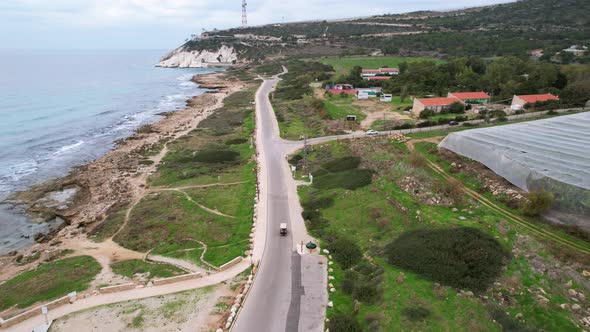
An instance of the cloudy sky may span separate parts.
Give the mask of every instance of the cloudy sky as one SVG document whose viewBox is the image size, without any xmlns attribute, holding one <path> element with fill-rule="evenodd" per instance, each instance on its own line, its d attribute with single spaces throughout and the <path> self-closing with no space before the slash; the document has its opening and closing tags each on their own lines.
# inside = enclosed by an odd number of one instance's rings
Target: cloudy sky
<svg viewBox="0 0 590 332">
<path fill-rule="evenodd" d="M 241 25 L 241 0 L 0 0 L 0 48 L 20 49 L 170 49 L 177 46 L 193 33 L 199 33 L 204 29 L 235 27 Z M 456 0 L 451 3 L 438 0 L 364 0 L 248 0 L 248 20 L 251 25 L 287 21 L 352 17 L 389 13 L 397 13 L 428 9 L 433 10 L 450 9 L 504 2 L 510 0 Z"/>
</svg>

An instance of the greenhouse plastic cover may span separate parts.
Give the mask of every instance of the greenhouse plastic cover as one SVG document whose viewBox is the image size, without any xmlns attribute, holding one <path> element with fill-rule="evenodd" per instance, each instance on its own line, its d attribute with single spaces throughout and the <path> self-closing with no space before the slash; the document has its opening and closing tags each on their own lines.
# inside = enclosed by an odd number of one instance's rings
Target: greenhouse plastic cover
<svg viewBox="0 0 590 332">
<path fill-rule="evenodd" d="M 484 164 L 489 168 L 515 185 L 525 190 L 541 188 L 563 195 L 562 198 L 587 200 L 590 187 L 590 112 L 507 125 L 462 131 L 450 134 L 441 142 L 439 146 Z"/>
</svg>

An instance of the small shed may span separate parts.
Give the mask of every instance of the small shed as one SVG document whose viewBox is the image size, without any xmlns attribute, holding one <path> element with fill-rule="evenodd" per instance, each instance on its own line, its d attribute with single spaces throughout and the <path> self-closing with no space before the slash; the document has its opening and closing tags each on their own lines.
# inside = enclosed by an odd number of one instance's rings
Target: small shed
<svg viewBox="0 0 590 332">
<path fill-rule="evenodd" d="M 347 115 L 346 117 L 346 121 L 355 121 L 357 120 L 357 116 L 355 115 Z"/>
</svg>

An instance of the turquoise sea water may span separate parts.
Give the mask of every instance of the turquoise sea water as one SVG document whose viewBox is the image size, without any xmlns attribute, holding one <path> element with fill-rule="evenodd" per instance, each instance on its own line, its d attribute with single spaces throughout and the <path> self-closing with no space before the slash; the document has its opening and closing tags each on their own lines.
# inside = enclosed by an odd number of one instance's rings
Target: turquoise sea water
<svg viewBox="0 0 590 332">
<path fill-rule="evenodd" d="M 12 51 L 0 50 L 0 201 L 12 193 L 48 179 L 65 175 L 74 166 L 90 162 L 111 149 L 115 140 L 128 136 L 135 128 L 159 119 L 158 113 L 184 108 L 187 98 L 205 92 L 189 80 L 195 74 L 211 72 L 213 69 L 167 69 L 154 67 L 161 55 L 167 52 L 162 50 L 142 51 Z M 20 236 L 43 229 L 44 225 L 33 225 L 4 205 L 0 210 L 0 252 L 21 246 L 30 241 Z"/>
</svg>

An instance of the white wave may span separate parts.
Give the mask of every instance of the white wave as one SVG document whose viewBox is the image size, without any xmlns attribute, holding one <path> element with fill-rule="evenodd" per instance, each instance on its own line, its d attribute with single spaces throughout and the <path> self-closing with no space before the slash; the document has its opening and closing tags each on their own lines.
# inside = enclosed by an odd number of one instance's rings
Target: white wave
<svg viewBox="0 0 590 332">
<path fill-rule="evenodd" d="M 54 151 L 54 155 L 59 155 L 64 153 L 68 151 L 76 148 L 80 146 L 85 143 L 83 140 L 81 140 L 73 144 L 64 146 L 55 152 Z"/>
</svg>

